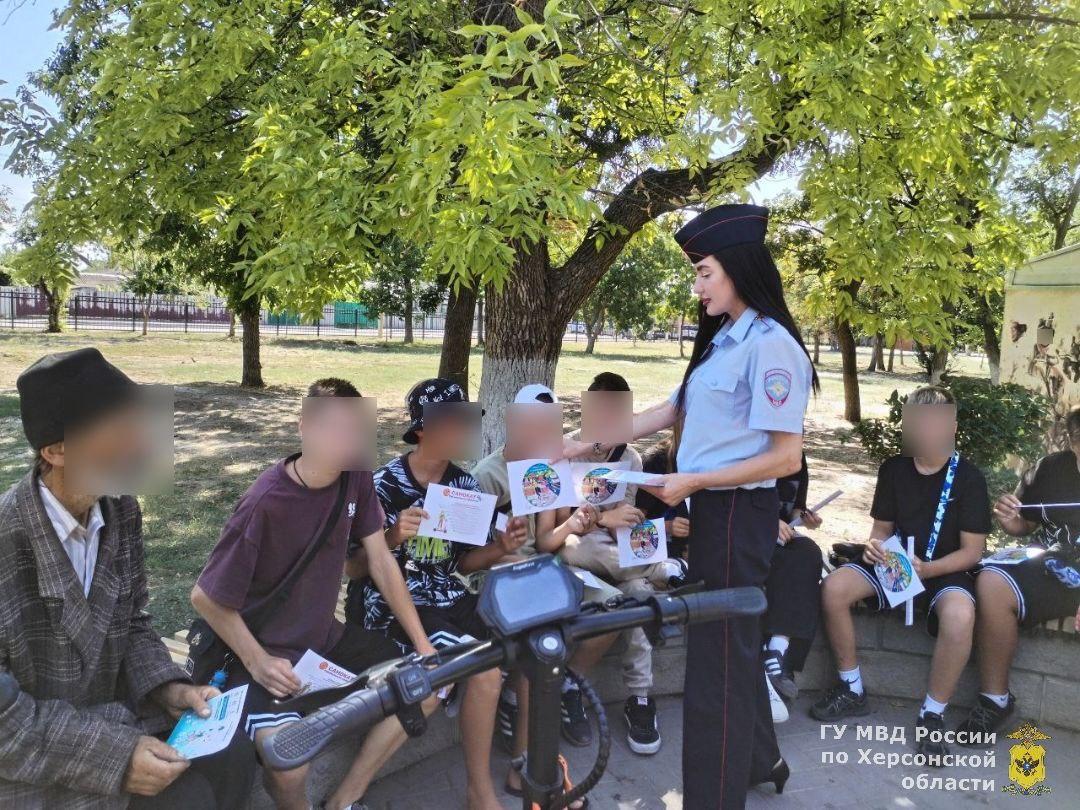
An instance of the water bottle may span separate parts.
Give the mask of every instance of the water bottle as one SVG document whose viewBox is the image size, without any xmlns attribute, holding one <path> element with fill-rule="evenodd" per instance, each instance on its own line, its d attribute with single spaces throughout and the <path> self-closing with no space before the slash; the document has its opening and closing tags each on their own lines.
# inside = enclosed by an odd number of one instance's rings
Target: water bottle
<svg viewBox="0 0 1080 810">
<path fill-rule="evenodd" d="M 209 685 L 214 688 L 218 689 L 219 691 L 223 691 L 227 680 L 227 672 L 223 669 L 217 669 L 214 673 L 210 681 Z"/>
</svg>

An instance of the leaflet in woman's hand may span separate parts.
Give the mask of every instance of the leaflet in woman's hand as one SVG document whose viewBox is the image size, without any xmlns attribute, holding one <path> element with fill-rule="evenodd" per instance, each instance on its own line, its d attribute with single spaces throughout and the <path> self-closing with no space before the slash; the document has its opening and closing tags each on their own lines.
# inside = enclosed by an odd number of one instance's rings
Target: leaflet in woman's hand
<svg viewBox="0 0 1080 810">
<path fill-rule="evenodd" d="M 638 471 L 614 469 L 610 472 L 605 474 L 602 477 L 610 481 L 622 482 L 639 485 L 650 486 L 663 486 L 664 478 L 660 475 Z"/>
</svg>

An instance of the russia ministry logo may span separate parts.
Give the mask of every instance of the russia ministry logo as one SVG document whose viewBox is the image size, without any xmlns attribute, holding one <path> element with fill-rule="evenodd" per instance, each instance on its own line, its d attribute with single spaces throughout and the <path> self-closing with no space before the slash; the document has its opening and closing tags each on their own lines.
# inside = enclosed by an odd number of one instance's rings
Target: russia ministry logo
<svg viewBox="0 0 1080 810">
<path fill-rule="evenodd" d="M 355 517 L 356 509 L 356 502 L 349 502 L 347 508 L 347 514 L 349 518 Z"/>
<path fill-rule="evenodd" d="M 784 405 L 790 395 L 792 378 L 790 373 L 784 369 L 771 369 L 765 373 L 763 380 L 764 390 L 767 397 L 772 406 L 778 408 Z"/>
<path fill-rule="evenodd" d="M 1015 795 L 1030 796 L 1037 796 L 1051 793 L 1051 788 L 1042 784 L 1046 778 L 1046 750 L 1039 742 L 1051 739 L 1032 724 L 1026 722 L 1006 737 L 1020 741 L 1010 748 L 1009 773 L 1010 782 L 1002 787 L 1003 792 Z"/>
</svg>

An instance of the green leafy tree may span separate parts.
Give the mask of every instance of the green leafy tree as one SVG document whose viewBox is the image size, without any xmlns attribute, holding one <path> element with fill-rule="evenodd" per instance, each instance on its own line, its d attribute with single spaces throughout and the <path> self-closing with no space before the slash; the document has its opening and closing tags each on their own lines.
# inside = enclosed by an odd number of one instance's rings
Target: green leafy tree
<svg viewBox="0 0 1080 810">
<path fill-rule="evenodd" d="M 993 384 L 984 379 L 945 375 L 941 384 L 951 390 L 957 400 L 957 449 L 987 474 L 992 489 L 999 492 L 1013 489 L 1017 477 L 1010 467 L 1015 460 L 1030 463 L 1042 455 L 1052 407 L 1050 401 L 1043 395 L 1013 383 Z M 887 418 L 864 420 L 854 427 L 854 432 L 872 459 L 880 462 L 903 451 L 902 430 L 904 397 L 894 390 L 887 401 L 889 412 Z"/>
<path fill-rule="evenodd" d="M 1080 197 L 1080 159 L 1064 160 L 1056 153 L 1052 152 L 1032 161 L 1013 180 L 1013 189 L 1024 209 L 1033 213 L 1040 229 L 1046 234 L 1044 250 L 1057 250 L 1076 240 L 1075 232 L 1080 225 L 1075 216 Z"/>
<path fill-rule="evenodd" d="M 190 292 L 194 286 L 184 274 L 184 269 L 177 264 L 172 256 L 165 254 L 156 254 L 143 248 L 130 247 L 126 248 L 117 246 L 109 250 L 110 264 L 124 272 L 123 289 L 132 293 L 140 299 L 142 311 L 142 335 L 147 336 L 150 316 L 150 304 L 154 295 L 177 295 Z"/>
<path fill-rule="evenodd" d="M 497 441 L 506 401 L 521 382 L 553 380 L 565 326 L 637 231 L 666 212 L 738 194 L 785 158 L 805 160 L 814 218 L 826 224 L 835 266 L 823 288 L 839 296 L 845 322 L 871 321 L 846 291 L 862 279 L 889 291 L 921 276 L 911 319 L 927 334 L 947 334 L 938 313 L 961 286 L 955 273 L 970 266 L 957 239 L 958 190 L 982 203 L 986 171 L 1006 121 L 1015 113 L 1039 119 L 1075 100 L 1077 28 L 1072 0 L 987 5 L 983 0 L 784 0 L 669 2 L 576 0 L 357 4 L 307 0 L 100 3 L 76 0 L 61 14 L 67 69 L 53 87 L 63 123 L 42 139 L 59 158 L 52 219 L 76 239 L 101 228 L 152 231 L 161 210 L 198 221 L 224 249 L 245 300 L 274 291 L 297 307 L 316 307 L 371 266 L 381 240 L 391 234 L 429 247 L 429 265 L 452 284 L 486 289 L 486 348 L 481 389 L 489 443 Z M 905 182 L 922 195 L 914 207 L 902 203 Z"/>
<path fill-rule="evenodd" d="M 5 186 L 0 186 L 0 238 L 4 237 L 8 228 L 14 221 L 14 210 L 10 202 L 11 190 Z M 9 264 L 11 251 L 9 248 L 1 248 L 0 253 L 0 286 L 10 285 L 12 278 L 12 270 Z"/>
<path fill-rule="evenodd" d="M 78 265 L 85 262 L 72 243 L 55 239 L 40 230 L 32 218 L 27 215 L 17 226 L 13 238 L 18 250 L 9 259 L 13 281 L 37 288 L 45 299 L 47 310 L 46 332 L 55 333 L 63 331 L 65 310 L 67 298 L 78 277 Z"/>
<path fill-rule="evenodd" d="M 365 305 L 372 316 L 390 315 L 402 318 L 404 322 L 404 343 L 414 343 L 413 329 L 416 313 L 426 313 L 436 310 L 446 294 L 446 284 L 439 280 L 431 280 L 431 274 L 424 268 L 425 254 L 413 244 L 392 237 L 385 240 L 378 258 L 373 262 L 370 271 L 353 295 L 356 301 Z"/>
<path fill-rule="evenodd" d="M 587 333 L 586 354 L 593 353 L 596 340 L 606 324 L 610 323 L 617 332 L 630 332 L 636 339 L 644 336 L 656 322 L 656 312 L 663 300 L 669 278 L 688 266 L 685 258 L 666 234 L 641 233 L 630 244 L 595 288 L 581 310 Z"/>
</svg>

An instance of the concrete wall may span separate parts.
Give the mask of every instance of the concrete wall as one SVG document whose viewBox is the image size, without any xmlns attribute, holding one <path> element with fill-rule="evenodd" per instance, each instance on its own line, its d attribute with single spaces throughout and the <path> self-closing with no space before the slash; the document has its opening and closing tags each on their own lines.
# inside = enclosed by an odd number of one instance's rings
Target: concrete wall
<svg viewBox="0 0 1080 810">
<path fill-rule="evenodd" d="M 1080 401 L 1080 246 L 1072 246 L 1039 258 L 1013 273 L 1006 288 L 1002 342 L 1001 381 L 1018 383 L 1046 394 L 1063 410 L 1065 406 Z"/>
</svg>

